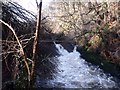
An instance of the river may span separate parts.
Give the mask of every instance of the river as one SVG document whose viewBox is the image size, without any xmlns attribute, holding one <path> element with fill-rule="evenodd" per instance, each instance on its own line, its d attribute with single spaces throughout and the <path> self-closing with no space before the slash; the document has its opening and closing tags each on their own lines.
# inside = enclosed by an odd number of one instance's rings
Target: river
<svg viewBox="0 0 120 90">
<path fill-rule="evenodd" d="M 81 59 L 81 55 L 76 49 L 77 47 L 75 46 L 72 52 L 68 52 L 61 44 L 55 44 L 55 46 L 59 55 L 57 55 L 49 60 L 56 67 L 52 68 L 54 69 L 54 72 L 52 72 L 52 77 L 45 80 L 41 79 L 42 78 L 38 75 L 37 74 L 36 82 L 37 83 L 35 83 L 37 87 L 54 88 L 120 88 L 118 83 L 116 79 L 117 78 L 115 78 L 108 74 L 105 74 L 102 69 L 99 68 L 99 66 L 91 65 L 93 64 L 86 62 L 82 57 Z"/>
</svg>

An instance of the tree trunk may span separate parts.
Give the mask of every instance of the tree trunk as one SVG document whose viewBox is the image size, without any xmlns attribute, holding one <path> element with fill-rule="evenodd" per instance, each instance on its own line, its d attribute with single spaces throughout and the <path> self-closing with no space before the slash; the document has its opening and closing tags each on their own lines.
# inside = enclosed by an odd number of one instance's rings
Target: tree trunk
<svg viewBox="0 0 120 90">
<path fill-rule="evenodd" d="M 35 69 L 37 57 L 38 50 L 37 52 L 39 45 L 38 47 L 39 43 L 40 38 L 39 40 L 40 37 L 40 33 L 41 27 L 40 29 L 41 23 L 41 16 L 42 4 L 42 0 L 40 0 L 40 2 L 38 6 L 37 5 L 38 11 L 37 18 L 37 22 L 35 36 L 33 46 L 33 55 L 32 59 L 33 61 L 31 71 L 31 84 L 33 85 L 35 73 Z"/>
</svg>

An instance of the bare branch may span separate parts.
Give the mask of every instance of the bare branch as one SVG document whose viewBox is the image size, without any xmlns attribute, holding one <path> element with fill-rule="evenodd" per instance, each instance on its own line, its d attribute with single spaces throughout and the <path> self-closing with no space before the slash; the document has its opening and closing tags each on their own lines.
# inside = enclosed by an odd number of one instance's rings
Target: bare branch
<svg viewBox="0 0 120 90">
<path fill-rule="evenodd" d="M 36 4 L 38 8 L 38 4 L 39 5 L 37 0 L 36 0 Z"/>
<path fill-rule="evenodd" d="M 7 26 L 12 32 L 14 35 L 16 39 L 18 44 L 20 47 L 20 52 L 22 53 L 20 53 L 23 57 L 24 59 L 23 60 L 25 64 L 28 74 L 28 81 L 30 81 L 30 71 L 29 66 L 26 60 L 27 60 L 22 46 L 16 34 L 14 29 L 9 25 L 0 19 L 0 22 Z"/>
<path fill-rule="evenodd" d="M 37 21 L 36 29 L 34 41 L 33 46 L 33 55 L 32 59 L 33 61 L 31 71 L 31 80 L 33 77 L 35 66 L 35 61 L 36 63 L 35 59 L 36 61 L 36 56 L 39 42 L 40 26 L 41 26 L 41 16 L 42 4 L 42 0 L 40 0 L 40 2 L 38 6 L 38 10 Z"/>
</svg>

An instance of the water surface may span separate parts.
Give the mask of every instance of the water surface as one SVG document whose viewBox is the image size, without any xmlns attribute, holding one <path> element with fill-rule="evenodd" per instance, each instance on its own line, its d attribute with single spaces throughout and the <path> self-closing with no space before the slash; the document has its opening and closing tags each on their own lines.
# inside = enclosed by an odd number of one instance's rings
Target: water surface
<svg viewBox="0 0 120 90">
<path fill-rule="evenodd" d="M 52 78 L 47 79 L 44 83 L 43 87 L 58 88 L 117 88 L 118 86 L 117 82 L 114 80 L 116 79 L 109 75 L 107 75 L 97 66 L 95 66 L 87 62 L 83 59 L 79 56 L 81 56 L 79 52 L 75 50 L 77 49 L 76 48 L 75 46 L 73 52 L 69 52 L 65 49 L 64 48 L 63 46 L 59 44 L 55 44 L 56 47 L 59 54 L 60 55 L 53 58 L 51 58 L 55 60 L 51 60 L 50 58 L 50 61 L 54 61 L 55 62 L 51 62 L 57 66 L 53 69 L 56 71 L 52 73 Z M 37 77 L 38 78 L 37 85 L 40 77 Z"/>
</svg>

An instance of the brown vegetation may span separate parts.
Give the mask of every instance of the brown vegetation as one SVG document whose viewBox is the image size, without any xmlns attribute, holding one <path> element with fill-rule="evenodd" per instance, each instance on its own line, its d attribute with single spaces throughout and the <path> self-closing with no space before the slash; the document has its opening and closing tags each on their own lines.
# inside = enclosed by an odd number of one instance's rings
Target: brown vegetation
<svg viewBox="0 0 120 90">
<path fill-rule="evenodd" d="M 30 12 L 22 8 L 19 4 L 11 2 L 3 3 L 2 4 L 2 20 L 0 20 L 3 24 L 2 25 L 2 39 L 0 43 L 2 46 L 2 53 L 0 54 L 2 57 L 2 63 L 3 69 L 2 67 L 3 81 L 3 88 L 5 84 L 5 83 L 10 81 L 15 80 L 16 85 L 19 87 L 25 87 L 28 85 L 28 81 L 30 81 L 30 76 L 34 76 L 33 75 L 35 68 L 35 64 L 36 60 L 41 60 L 40 56 L 44 53 L 47 53 L 44 55 L 48 55 L 51 50 L 53 50 L 48 47 L 52 45 L 53 41 L 60 42 L 74 40 L 79 46 L 83 47 L 87 51 L 93 52 L 105 57 L 107 60 L 113 63 L 116 63 L 120 65 L 120 12 L 120 6 L 118 2 L 111 3 L 103 2 L 104 3 L 92 2 L 85 3 L 79 2 L 66 2 L 63 0 L 63 2 L 55 2 L 51 3 L 50 8 L 49 6 L 50 11 L 46 17 L 42 19 L 41 27 L 40 25 L 41 19 L 39 14 L 38 17 L 39 15 L 38 21 L 37 20 L 37 17 Z M 47 48 L 48 51 L 45 51 L 44 48 Z M 65 37 L 67 37 L 71 38 L 69 40 Z M 48 46 L 47 42 L 51 43 Z M 36 22 L 38 23 L 36 28 Z M 47 41 L 43 40 L 47 38 Z M 42 49 L 36 47 L 42 47 Z M 45 68 L 41 68 L 42 71 Z M 41 32 L 38 31 L 41 29 Z M 54 34 L 59 34 L 60 35 L 56 35 Z M 44 17 L 44 12 L 43 15 Z M 36 35 L 35 33 L 36 30 Z"/>
<path fill-rule="evenodd" d="M 61 32 L 70 37 L 74 40 L 81 46 L 85 47 L 88 51 L 90 51 L 98 53 L 103 56 L 110 61 L 116 63 L 114 62 L 120 63 L 119 56 L 120 37 L 119 33 L 120 29 L 120 17 L 119 19 L 120 15 L 119 12 L 120 12 L 119 8 L 120 8 L 119 2 L 79 2 L 68 2 L 63 0 L 62 2 L 55 2 L 51 3 L 50 8 L 51 11 L 53 12 L 48 15 L 52 18 L 53 16 L 54 18 L 54 19 L 52 23 L 54 23 L 53 26 L 50 26 L 53 28 L 53 32 L 57 32 L 55 33 Z M 50 21 L 49 23 L 51 23 Z"/>
<path fill-rule="evenodd" d="M 33 66 L 34 60 L 32 60 L 32 48 L 28 54 L 28 48 L 29 50 L 31 46 L 32 47 L 33 38 L 37 36 L 34 36 L 35 26 L 36 21 L 36 16 L 31 13 L 28 11 L 24 9 L 18 4 L 14 2 L 5 2 L 7 3 L 2 3 L 2 20 L 0 20 L 0 21 L 2 24 L 2 42 L 1 40 L 2 46 L 2 54 L 1 52 L 2 58 L 2 67 L 3 65 L 2 72 L 3 77 L 2 81 L 3 83 L 3 87 L 6 87 L 7 83 L 6 85 L 5 83 L 13 80 L 12 84 L 14 81 L 18 87 L 22 85 L 22 87 L 29 87 L 29 85 L 33 78 L 31 77 L 33 77 L 31 73 L 33 72 L 33 67 L 31 69 L 31 65 Z M 24 82 L 23 84 L 20 82 Z M 34 57 L 33 59 L 35 59 Z"/>
</svg>

